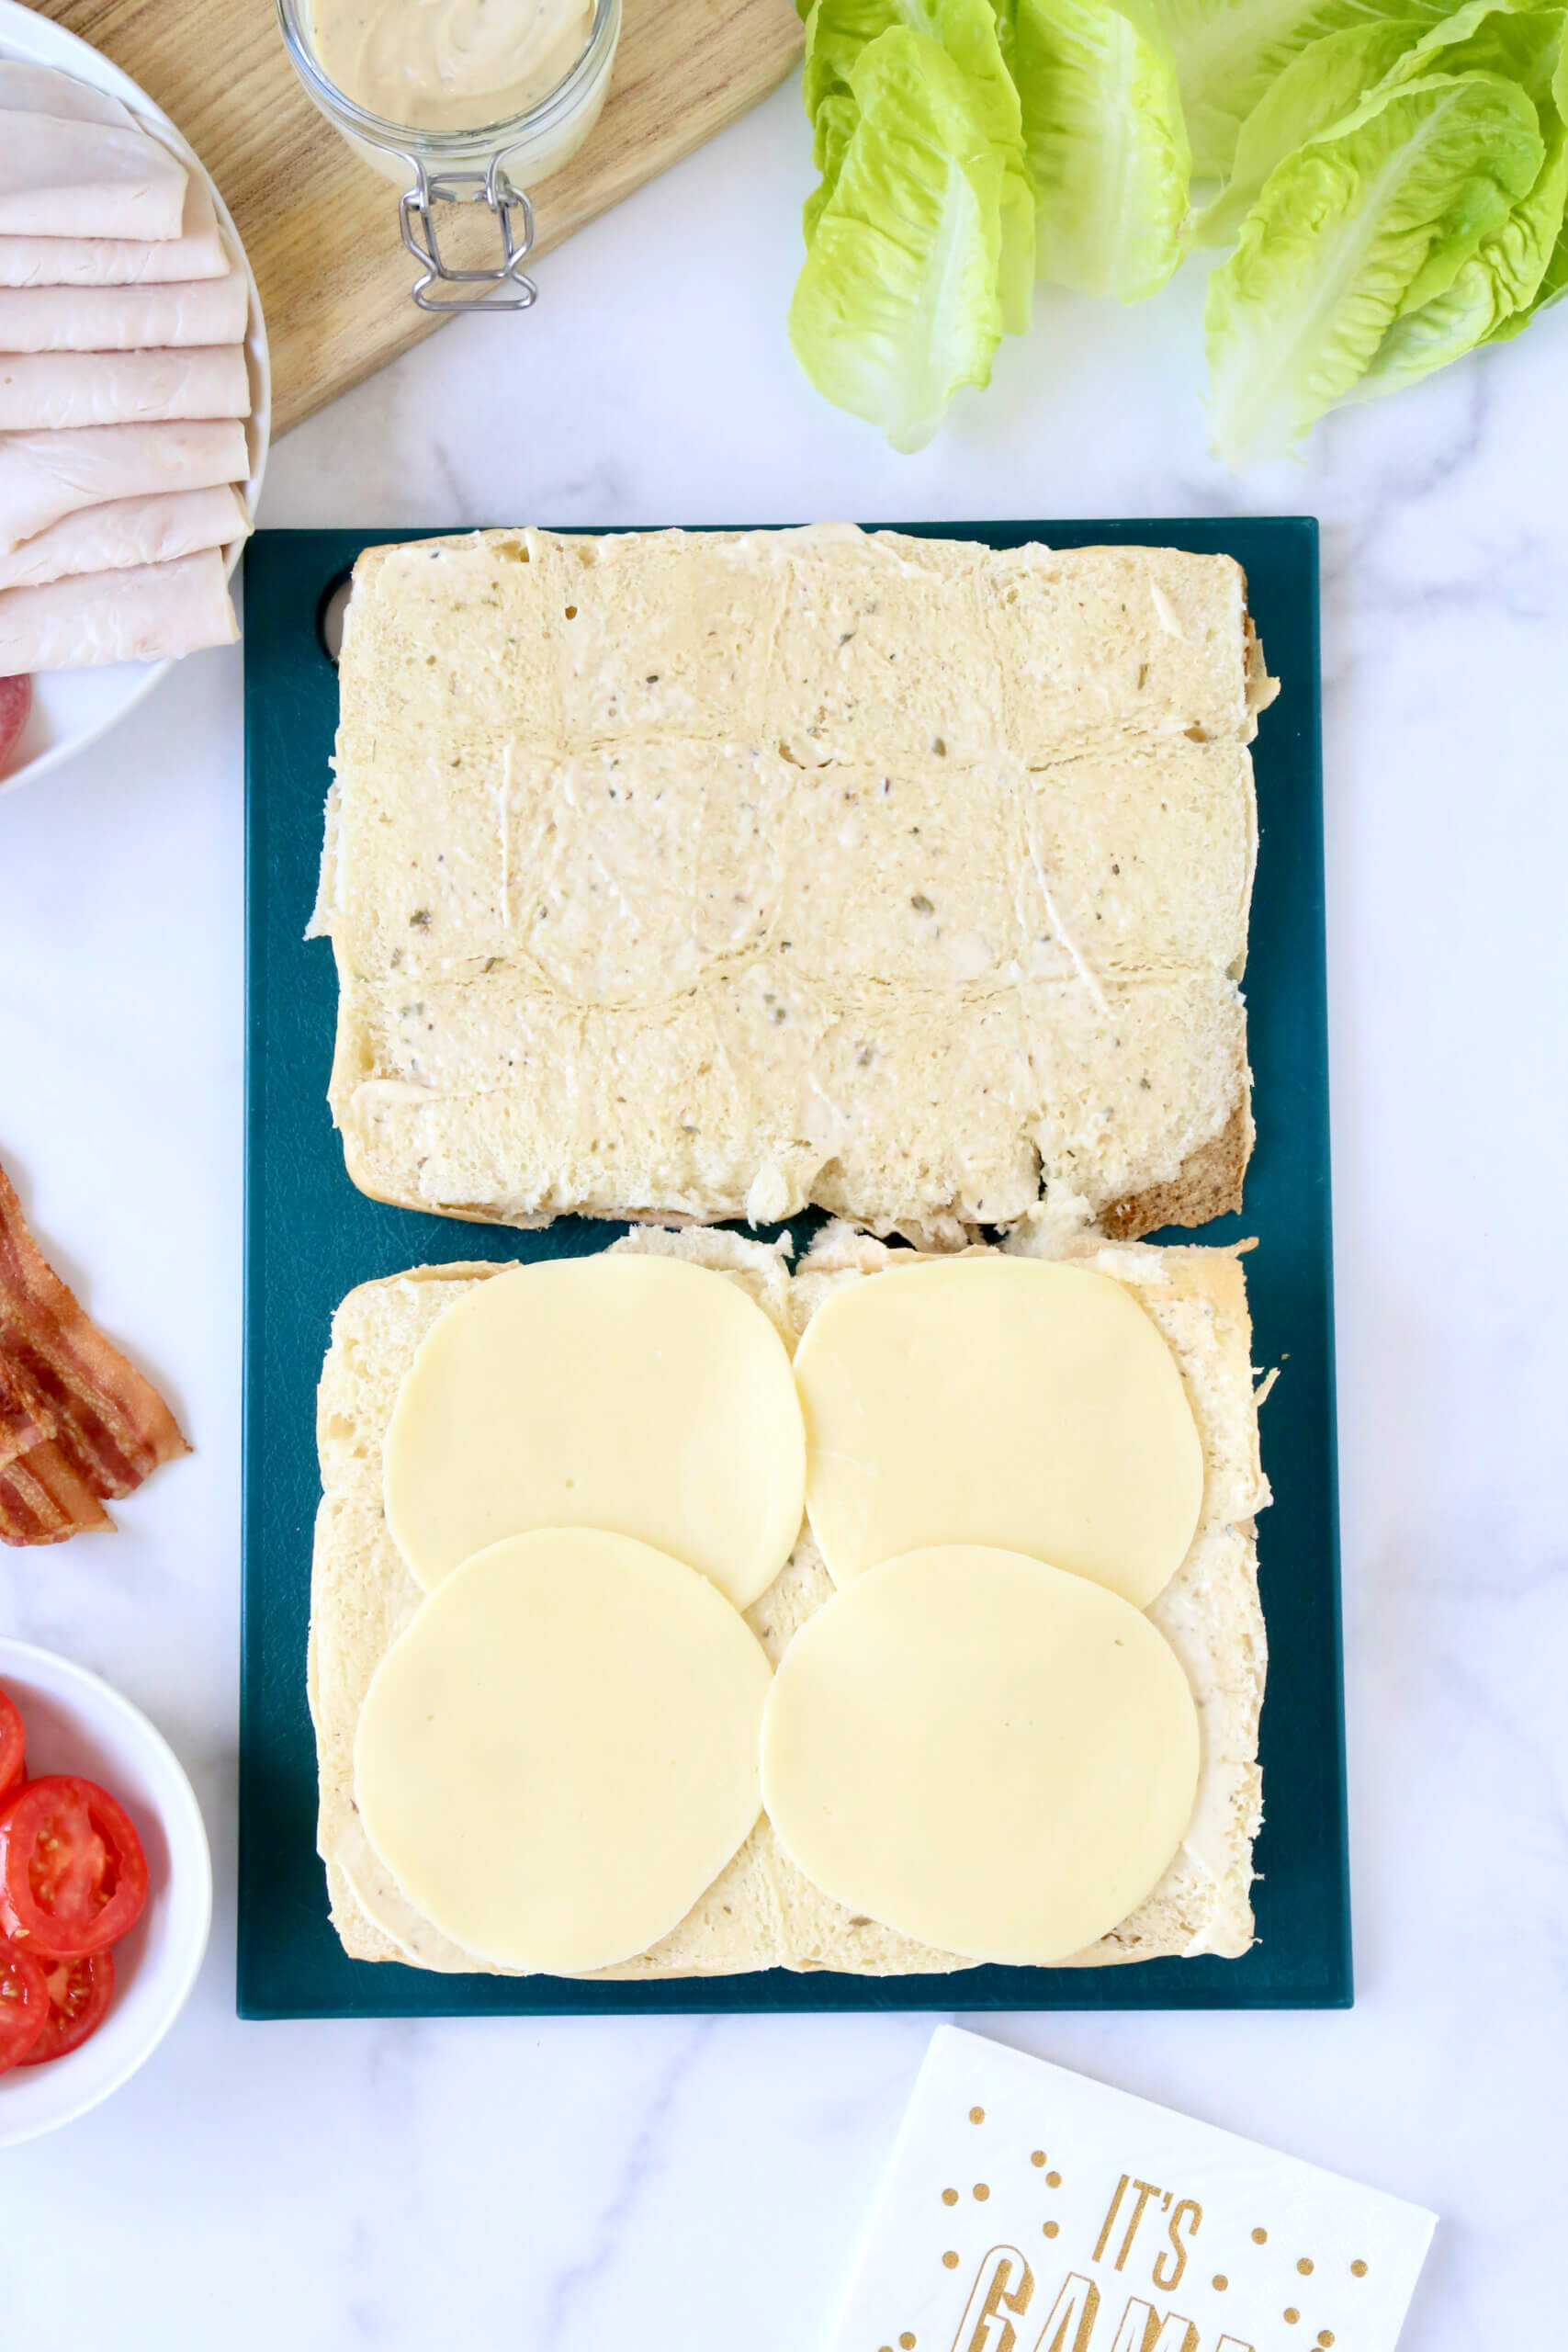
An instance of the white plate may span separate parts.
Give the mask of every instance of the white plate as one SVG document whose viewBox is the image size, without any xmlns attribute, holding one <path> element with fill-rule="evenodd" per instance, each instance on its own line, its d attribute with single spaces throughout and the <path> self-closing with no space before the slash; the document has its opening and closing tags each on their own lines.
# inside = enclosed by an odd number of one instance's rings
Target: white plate
<svg viewBox="0 0 1568 2352">
<path fill-rule="evenodd" d="M 71 2122 L 113 2093 L 148 2059 L 175 2019 L 194 1983 L 206 1948 L 210 1922 L 212 1871 L 202 1816 L 188 1780 L 166 1742 L 141 1713 L 95 1676 L 63 1657 L 23 1643 L 0 1639 L 0 1686 L 9 1692 L 24 1720 L 28 1773 L 78 1772 L 98 1781 L 124 1804 L 141 1839 L 149 1866 L 150 1895 L 142 1918 L 115 1950 L 116 1985 L 112 2005 L 96 2032 L 76 2051 L 51 2063 L 0 2073 L 0 2150 Z"/>
<path fill-rule="evenodd" d="M 214 183 L 170 119 L 129 76 L 71 32 L 15 0 L 0 0 L 0 57 L 51 66 L 121 100 L 159 133 L 187 167 L 207 181 L 224 236 L 247 277 L 251 319 L 246 342 L 254 402 L 247 428 L 251 472 L 241 492 L 254 525 L 270 435 L 270 368 L 265 332 L 256 284 L 231 218 Z M 94 741 L 150 693 L 174 664 L 168 661 L 43 673 L 34 678 L 33 707 L 19 759 L 0 780 L 0 792 L 41 775 Z M 239 561 L 243 543 L 236 540 L 225 552 L 231 578 Z"/>
</svg>

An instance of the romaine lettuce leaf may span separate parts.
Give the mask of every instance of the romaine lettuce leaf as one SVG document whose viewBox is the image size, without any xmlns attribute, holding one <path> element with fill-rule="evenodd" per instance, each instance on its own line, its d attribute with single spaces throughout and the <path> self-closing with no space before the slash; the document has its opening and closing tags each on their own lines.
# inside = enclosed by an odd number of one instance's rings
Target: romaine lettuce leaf
<svg viewBox="0 0 1568 2352">
<path fill-rule="evenodd" d="M 802 216 L 806 243 L 809 244 L 821 212 L 834 187 L 860 114 L 852 94 L 847 90 L 826 96 L 818 110 L 814 126 L 813 162 L 821 175 L 819 186 L 807 198 Z"/>
<path fill-rule="evenodd" d="M 1385 78 L 1391 85 L 1437 74 L 1488 73 L 1516 81 L 1540 107 L 1557 113 L 1552 96 L 1552 76 L 1559 61 L 1564 8 L 1540 8 L 1516 5 L 1516 0 L 1467 0 L 1467 4 L 1435 26 L 1425 30 L 1414 47 L 1392 65 Z"/>
<path fill-rule="evenodd" d="M 1568 285 L 1568 243 L 1563 232 L 1568 200 L 1568 130 L 1559 97 L 1564 76 L 1563 11 L 1503 11 L 1480 0 L 1472 5 L 1433 33 L 1393 71 L 1398 81 L 1426 56 L 1448 69 L 1504 73 L 1534 98 L 1547 155 L 1536 183 L 1498 228 L 1488 232 L 1447 291 L 1393 322 L 1356 395 L 1372 397 L 1401 389 L 1486 341 L 1508 339 Z"/>
<path fill-rule="evenodd" d="M 1488 342 L 1511 340 L 1543 311 L 1554 306 L 1568 291 L 1568 225 L 1560 233 L 1531 301 L 1499 320 L 1485 338 Z"/>
<path fill-rule="evenodd" d="M 1436 75 L 1375 93 L 1330 133 L 1306 143 L 1276 166 L 1245 222 L 1237 248 L 1210 277 L 1206 308 L 1213 447 L 1232 466 L 1247 466 L 1284 452 L 1361 379 L 1394 320 L 1447 291 L 1481 244 L 1535 185 L 1547 156 L 1535 106 L 1522 89 L 1496 75 Z"/>
<path fill-rule="evenodd" d="M 938 42 L 970 84 L 971 99 L 987 133 L 998 146 L 1003 168 L 1001 298 L 1007 332 L 1023 333 L 1029 324 L 1035 257 L 1034 198 L 1027 173 L 1019 94 L 1002 55 L 998 17 L 989 0 L 817 0 L 808 19 L 803 95 L 816 130 L 818 167 L 824 173 L 824 187 L 807 202 L 805 222 L 808 243 L 826 200 L 826 181 L 843 151 L 842 110 L 854 105 L 850 87 L 855 61 L 886 30 L 901 28 Z"/>
<path fill-rule="evenodd" d="M 1357 108 L 1399 59 L 1417 43 L 1427 28 L 1417 18 L 1399 17 L 1361 24 L 1318 40 L 1287 62 L 1241 126 L 1230 176 L 1222 194 L 1198 214 L 1191 232 L 1198 245 L 1232 244 L 1274 166 L 1307 141 L 1320 136 Z"/>
<path fill-rule="evenodd" d="M 1414 18 L 1429 26 L 1451 13 L 1451 0 L 1159 0 L 1160 13 L 1174 52 L 1192 152 L 1192 169 L 1196 178 L 1224 177 L 1233 166 L 1240 128 L 1292 58 L 1325 36 L 1392 18 Z"/>
<path fill-rule="evenodd" d="M 1554 305 L 1568 290 L 1568 224 L 1560 233 L 1542 279 L 1530 304 L 1506 318 L 1494 329 L 1489 340 L 1509 340 L 1543 311 Z M 1559 119 L 1568 123 L 1568 29 L 1564 32 L 1553 77 L 1552 96 Z"/>
<path fill-rule="evenodd" d="M 818 107 L 828 94 L 848 92 L 853 62 L 883 32 L 899 27 L 938 41 L 954 63 L 974 82 L 976 101 L 988 134 L 1002 143 L 1022 144 L 1021 117 L 1017 89 L 1002 56 L 998 18 L 990 0 L 818 0 L 809 13 L 802 92 L 807 114 L 815 122 Z"/>
<path fill-rule="evenodd" d="M 1370 398 L 1403 389 L 1498 334 L 1515 315 L 1529 316 L 1562 232 L 1568 193 L 1568 133 L 1557 123 L 1537 184 L 1497 229 L 1488 232 L 1446 291 L 1393 322 L 1352 398 Z"/>
<path fill-rule="evenodd" d="M 817 221 L 788 316 L 791 344 L 807 375 L 828 400 L 883 429 L 895 448 L 912 452 L 931 439 L 954 390 L 963 384 L 986 385 L 1002 331 L 1002 161 L 976 107 L 971 81 L 931 36 L 895 26 L 870 41 L 847 67 L 858 119 Z"/>
<path fill-rule="evenodd" d="M 1026 150 L 1037 198 L 1038 264 L 1041 277 L 1084 292 L 1134 301 L 1158 291 L 1181 259 L 1190 184 L 1190 153 L 1173 59 L 1157 20 L 1129 0 L 1012 0 L 1011 59 L 1022 106 Z"/>
</svg>

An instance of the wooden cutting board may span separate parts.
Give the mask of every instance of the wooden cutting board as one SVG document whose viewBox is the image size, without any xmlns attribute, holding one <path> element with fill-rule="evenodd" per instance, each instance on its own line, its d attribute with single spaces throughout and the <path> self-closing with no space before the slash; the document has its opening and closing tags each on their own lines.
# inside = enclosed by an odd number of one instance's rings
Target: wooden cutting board
<svg viewBox="0 0 1568 2352">
<path fill-rule="evenodd" d="M 409 295 L 416 266 L 400 244 L 395 188 L 358 161 L 307 99 L 288 59 L 271 0 L 41 0 L 42 10 L 108 56 L 165 109 L 210 170 L 233 214 L 259 284 L 271 345 L 275 435 L 285 432 L 434 330 L 441 322 L 416 309 Z M 761 98 L 787 72 L 800 51 L 802 29 L 791 0 L 624 0 L 624 24 L 609 96 L 598 126 L 579 156 L 537 192 L 537 250 L 553 245 L 683 157 Z M 497 252 L 497 229 L 483 208 L 460 213 L 444 207 L 439 223 L 444 253 L 457 262 L 488 266 Z M 525 315 L 515 321 L 520 342 L 529 328 Z"/>
</svg>

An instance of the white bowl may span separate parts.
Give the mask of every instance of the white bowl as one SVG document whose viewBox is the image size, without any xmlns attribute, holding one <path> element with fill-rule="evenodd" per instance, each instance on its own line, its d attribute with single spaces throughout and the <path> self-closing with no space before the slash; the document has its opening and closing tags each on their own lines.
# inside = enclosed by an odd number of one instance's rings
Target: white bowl
<svg viewBox="0 0 1568 2352">
<path fill-rule="evenodd" d="M 247 481 L 237 487 L 254 526 L 270 436 L 271 379 L 267 340 L 256 283 L 231 217 L 214 181 L 171 120 L 127 74 L 68 29 L 19 0 L 0 0 L 0 57 L 53 67 L 123 102 L 207 182 L 224 238 L 247 280 L 250 302 L 246 346 L 254 405 L 246 427 L 250 470 Z M 96 741 L 150 694 L 175 665 L 168 660 L 40 673 L 35 676 L 32 711 L 14 763 L 0 778 L 0 793 L 40 776 Z M 240 561 L 244 542 L 237 539 L 224 552 L 231 581 Z"/>
<path fill-rule="evenodd" d="M 202 1816 L 189 1781 L 167 1743 L 141 1712 L 87 1670 L 39 1647 L 0 1638 L 0 1681 L 24 1718 L 28 1775 L 75 1771 L 98 1781 L 125 1805 L 144 1845 L 151 1889 L 141 1919 L 115 1949 L 116 1987 L 110 2009 L 95 2034 L 83 2046 L 54 2062 L 0 2073 L 0 2149 L 17 2144 L 73 2120 L 111 2095 L 144 2064 L 174 2023 L 194 1984 L 208 1941 L 211 1907 L 210 1858 Z"/>
</svg>

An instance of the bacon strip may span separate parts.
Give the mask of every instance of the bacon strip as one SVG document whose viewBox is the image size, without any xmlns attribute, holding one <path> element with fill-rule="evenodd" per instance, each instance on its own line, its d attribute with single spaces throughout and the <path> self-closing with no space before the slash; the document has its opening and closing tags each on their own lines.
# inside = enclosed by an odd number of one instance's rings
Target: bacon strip
<svg viewBox="0 0 1568 2352">
<path fill-rule="evenodd" d="M 23 1376 L 20 1369 L 0 1353 L 0 1471 L 34 1447 L 49 1441 L 54 1435 L 55 1419 L 33 1384 Z"/>
<path fill-rule="evenodd" d="M 30 1232 L 13 1188 L 0 1168 L 0 1540 L 17 1545 L 57 1541 L 79 1531 L 113 1525 L 101 1501 L 130 1494 L 156 1466 L 189 1450 L 159 1393 L 112 1346 L 46 1262 Z"/>
<path fill-rule="evenodd" d="M 35 1545 L 62 1541 L 78 1532 L 112 1531 L 113 1521 L 84 1476 L 51 1442 L 35 1447 L 0 1474 L 0 1540 L 14 1545 Z"/>
</svg>

